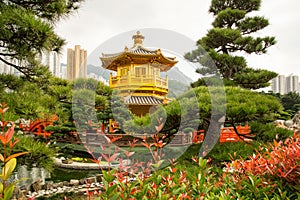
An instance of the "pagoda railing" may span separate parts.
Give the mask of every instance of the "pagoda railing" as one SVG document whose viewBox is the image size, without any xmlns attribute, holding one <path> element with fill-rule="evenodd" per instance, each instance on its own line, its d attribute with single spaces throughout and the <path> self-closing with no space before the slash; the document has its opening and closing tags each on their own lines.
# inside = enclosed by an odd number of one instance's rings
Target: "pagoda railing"
<svg viewBox="0 0 300 200">
<path fill-rule="evenodd" d="M 125 87 L 132 86 L 137 87 L 150 86 L 159 87 L 163 88 L 168 89 L 168 82 L 167 78 L 165 79 L 162 78 L 157 76 L 137 76 L 127 75 L 125 76 L 111 76 L 110 79 L 110 86 L 114 88 L 117 87 Z"/>
</svg>

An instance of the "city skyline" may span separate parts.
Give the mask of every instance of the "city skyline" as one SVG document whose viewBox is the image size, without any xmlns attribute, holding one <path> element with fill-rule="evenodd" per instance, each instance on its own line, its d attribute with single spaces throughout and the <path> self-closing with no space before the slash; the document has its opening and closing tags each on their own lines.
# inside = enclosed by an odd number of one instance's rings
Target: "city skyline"
<svg viewBox="0 0 300 200">
<path fill-rule="evenodd" d="M 66 48 L 79 44 L 91 53 L 100 45 L 106 41 L 119 34 L 129 31 L 133 31 L 144 28 L 159 28 L 174 31 L 184 35 L 195 42 L 206 34 L 210 28 L 214 19 L 212 15 L 208 13 L 211 0 L 205 0 L 200 2 L 195 0 L 191 0 L 188 4 L 182 0 L 174 2 L 169 0 L 159 2 L 156 0 L 150 2 L 133 0 L 125 3 L 118 0 L 114 0 L 107 2 L 103 2 L 92 0 L 84 2 L 78 12 L 56 24 L 56 30 L 59 35 L 66 39 L 67 43 Z M 300 38 L 298 37 L 300 30 L 300 16 L 298 9 L 300 2 L 293 0 L 286 2 L 282 0 L 272 1 L 263 0 L 261 10 L 250 15 L 265 16 L 270 22 L 269 26 L 256 34 L 256 36 L 275 36 L 277 41 L 276 45 L 269 48 L 267 55 L 253 55 L 249 56 L 242 54 L 247 59 L 249 67 L 268 69 L 278 73 L 287 75 L 291 73 L 300 74 L 300 69 L 298 66 L 298 47 L 300 44 Z M 62 62 L 65 63 L 66 53 L 62 54 Z M 109 11 L 114 9 L 114 13 Z M 117 7 L 115 5 L 123 5 Z M 100 64 L 100 59 L 97 64 Z"/>
<path fill-rule="evenodd" d="M 299 77 L 298 75 L 291 74 L 287 76 L 283 75 L 279 75 L 275 78 L 271 80 L 271 84 L 270 87 L 272 92 L 281 94 L 282 95 L 286 94 L 290 92 L 294 92 L 298 93 L 300 92 L 300 88 Z"/>
</svg>

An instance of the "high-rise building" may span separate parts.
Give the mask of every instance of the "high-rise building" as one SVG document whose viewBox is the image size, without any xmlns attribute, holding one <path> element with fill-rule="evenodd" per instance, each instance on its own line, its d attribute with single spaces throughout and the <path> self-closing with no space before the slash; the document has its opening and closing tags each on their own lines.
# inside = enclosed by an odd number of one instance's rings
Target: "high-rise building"
<svg viewBox="0 0 300 200">
<path fill-rule="evenodd" d="M 0 63 L 0 74 L 15 74 L 17 70 L 11 66 L 6 64 L 7 63 L 1 62 Z"/>
<path fill-rule="evenodd" d="M 272 79 L 271 84 L 272 91 L 275 93 L 285 94 L 286 92 L 286 79 L 284 75 L 278 75 L 276 78 Z"/>
<path fill-rule="evenodd" d="M 67 69 L 66 78 L 71 81 L 72 81 L 78 78 L 86 78 L 87 74 L 87 51 L 83 49 L 80 48 L 80 45 L 75 45 L 75 49 L 68 48 L 67 53 Z"/>
<path fill-rule="evenodd" d="M 299 93 L 299 77 L 296 75 L 290 74 L 292 75 L 290 75 L 286 77 L 284 75 L 280 75 L 273 79 L 272 78 L 271 85 L 271 90 L 275 93 L 280 93 L 281 95 L 286 94 L 290 92 L 295 92 Z"/>
<path fill-rule="evenodd" d="M 291 76 L 290 74 L 287 78 L 286 76 L 286 83 L 287 93 L 292 92 L 297 92 L 298 94 L 299 90 L 299 77 L 296 75 L 291 74 Z"/>
<path fill-rule="evenodd" d="M 49 70 L 54 76 L 58 76 L 59 77 L 61 76 L 60 65 L 60 59 L 58 53 L 53 51 L 44 51 L 36 57 L 36 60 L 42 64 L 43 65 L 47 66 Z M 20 75 L 20 72 L 18 70 L 11 66 L 3 62 L 0 62 L 0 73 L 18 75 Z M 14 64 L 15 65 L 22 65 L 26 66 L 26 61 L 20 61 L 16 59 L 13 59 L 9 57 L 4 58 L 10 63 Z"/>
<path fill-rule="evenodd" d="M 49 70 L 54 76 L 61 77 L 60 58 L 58 53 L 53 51 L 45 51 L 43 52 L 42 52 L 38 58 L 38 59 L 41 63 L 43 65 L 47 66 Z"/>
<path fill-rule="evenodd" d="M 21 73 L 17 70 L 13 67 L 14 66 L 9 65 L 2 61 L 0 61 L 0 74 L 7 74 L 18 75 Z M 14 65 L 19 65 L 20 63 L 21 62 L 16 59 L 13 59 L 9 56 L 3 56 L 2 58 L 8 62 Z M 6 52 L 2 49 L 0 49 L 1 52 L 5 53 Z"/>
</svg>

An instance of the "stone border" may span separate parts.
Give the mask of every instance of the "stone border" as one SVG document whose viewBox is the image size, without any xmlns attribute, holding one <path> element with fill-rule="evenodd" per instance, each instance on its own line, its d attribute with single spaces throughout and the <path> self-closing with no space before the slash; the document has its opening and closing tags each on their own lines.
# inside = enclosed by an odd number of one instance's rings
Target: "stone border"
<svg viewBox="0 0 300 200">
<path fill-rule="evenodd" d="M 84 194 L 88 191 L 98 191 L 102 189 L 103 188 L 102 179 L 102 174 L 98 174 L 98 175 L 78 180 L 76 179 L 71 179 L 69 182 L 67 181 L 57 183 L 53 183 L 53 181 L 46 182 L 45 184 L 42 184 L 42 181 L 40 180 L 33 182 L 28 188 L 20 187 L 16 187 L 13 195 L 12 200 L 22 200 L 33 199 L 39 197 L 48 197 L 52 196 L 56 194 L 65 193 L 69 193 L 73 192 L 75 193 Z"/>
<path fill-rule="evenodd" d="M 26 199 L 41 197 L 41 196 L 48 197 L 52 196 L 56 194 L 65 193 L 69 193 L 71 192 L 83 194 L 89 191 L 98 191 L 103 188 L 102 179 L 102 174 L 98 174 L 98 175 L 78 180 L 76 179 L 71 179 L 69 182 L 65 181 L 57 183 L 53 183 L 53 181 L 48 181 L 43 185 L 41 180 L 39 180 L 34 182 L 27 187 L 25 186 L 16 186 L 12 199 L 13 200 L 28 200 Z M 99 170 L 104 169 L 102 170 L 108 169 L 109 165 L 100 165 L 100 166 L 96 163 L 84 163 L 72 161 L 74 162 L 67 164 L 62 162 L 63 159 L 55 158 L 54 159 L 55 166 L 63 168 L 78 170 Z M 123 160 L 123 166 L 130 164 L 130 160 Z M 111 164 L 109 168 L 114 168 L 119 167 L 120 164 Z"/>
<path fill-rule="evenodd" d="M 95 170 L 108 169 L 109 166 L 107 164 L 105 165 L 100 165 L 96 163 L 89 163 L 77 162 L 73 161 L 72 163 L 63 163 L 63 159 L 55 158 L 54 157 L 54 162 L 55 166 L 68 169 L 74 169 L 91 170 Z M 117 167 L 120 165 L 118 164 L 111 164 L 110 167 L 113 168 Z"/>
<path fill-rule="evenodd" d="M 62 159 L 56 158 L 54 158 L 54 162 L 55 166 L 68 169 L 88 170 L 98 170 L 112 168 L 116 168 L 120 166 L 120 164 L 110 164 L 110 166 L 107 164 L 102 164 L 100 165 L 96 163 L 86 163 L 73 161 L 72 163 L 64 163 L 63 164 Z M 130 164 L 130 160 L 123 160 L 122 163 L 123 161 L 122 165 L 125 166 Z"/>
</svg>

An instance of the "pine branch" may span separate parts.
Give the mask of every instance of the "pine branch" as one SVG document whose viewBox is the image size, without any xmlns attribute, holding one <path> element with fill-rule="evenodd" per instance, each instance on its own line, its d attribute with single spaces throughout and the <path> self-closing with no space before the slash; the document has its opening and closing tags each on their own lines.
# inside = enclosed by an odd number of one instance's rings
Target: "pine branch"
<svg viewBox="0 0 300 200">
<path fill-rule="evenodd" d="M 0 52 L 0 56 L 13 56 L 11 57 L 18 55 L 15 53 L 4 53 Z"/>
<path fill-rule="evenodd" d="M 247 143 L 249 143 L 243 139 L 245 138 L 248 139 L 255 139 L 255 136 L 250 134 L 251 133 L 247 134 L 243 134 L 239 133 L 234 123 L 235 122 L 230 122 L 230 123 L 234 129 L 235 133 L 238 135 L 241 140 Z"/>
</svg>

